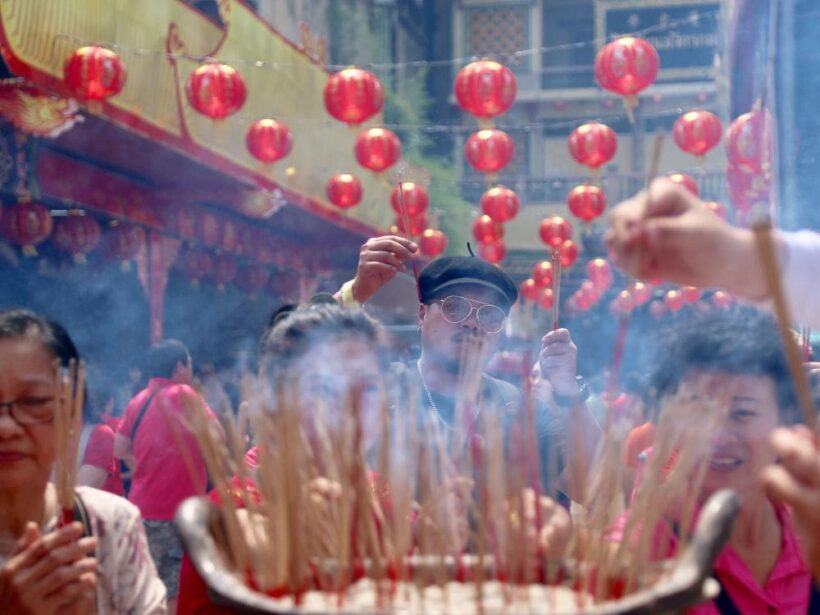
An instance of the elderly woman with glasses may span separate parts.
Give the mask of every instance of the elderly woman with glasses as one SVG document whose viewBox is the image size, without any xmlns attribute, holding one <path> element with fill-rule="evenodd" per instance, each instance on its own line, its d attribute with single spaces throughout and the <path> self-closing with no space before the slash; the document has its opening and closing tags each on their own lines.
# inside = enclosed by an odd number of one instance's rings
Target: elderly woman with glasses
<svg viewBox="0 0 820 615">
<path fill-rule="evenodd" d="M 136 508 L 120 497 L 88 487 L 77 487 L 75 502 L 83 520 L 58 527 L 58 506 L 55 488 L 50 479 L 55 460 L 54 391 L 55 363 L 65 366 L 79 358 L 75 345 L 61 326 L 28 311 L 0 311 L 0 603 L 2 612 L 44 615 L 74 613 L 124 614 L 128 613 L 157 614 L 166 612 L 165 593 L 147 549 L 141 518 Z"/>
</svg>

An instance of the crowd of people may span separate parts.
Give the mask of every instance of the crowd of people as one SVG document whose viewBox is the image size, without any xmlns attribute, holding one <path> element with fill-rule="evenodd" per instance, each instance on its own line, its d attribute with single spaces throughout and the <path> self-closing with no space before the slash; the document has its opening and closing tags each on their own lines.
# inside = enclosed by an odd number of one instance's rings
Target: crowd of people
<svg viewBox="0 0 820 615">
<path fill-rule="evenodd" d="M 206 386 L 194 387 L 192 358 L 184 343 L 168 339 L 152 347 L 142 367 L 147 383 L 130 382 L 130 398 L 121 409 L 117 391 L 96 388 L 97 423 L 84 431 L 75 498 L 81 521 L 62 525 L 51 478 L 54 455 L 54 362 L 65 366 L 80 357 L 68 333 L 57 323 L 22 309 L 0 311 L 0 603 L 17 613 L 220 613 L 188 559 L 171 523 L 182 500 L 206 494 L 210 483 L 205 461 L 190 428 L 193 411 L 223 439 L 220 414 L 235 406 L 206 369 Z M 755 305 L 697 315 L 658 337 L 658 356 L 639 396 L 647 409 L 625 465 L 633 470 L 623 492 L 638 502 L 656 442 L 652 428 L 666 399 L 682 390 L 720 412 L 704 435 L 708 459 L 702 489 L 689 495 L 696 510 L 714 492 L 729 487 L 741 497 L 740 511 L 730 538 L 715 561 L 713 572 L 722 589 L 717 599 L 692 609 L 696 613 L 807 613 L 820 608 L 814 583 L 820 582 L 820 446 L 812 425 L 802 424 L 793 383 L 775 320 L 766 310 L 770 292 L 751 231 L 727 225 L 684 189 L 660 179 L 644 192 L 613 210 L 605 241 L 613 262 L 631 276 L 727 290 Z M 539 541 L 559 554 L 572 534 L 571 510 L 586 499 L 587 476 L 606 431 L 590 407 L 590 390 L 577 373 L 579 349 L 566 328 L 544 333 L 527 377 L 515 384 L 488 375 L 487 368 L 504 335 L 506 321 L 518 298 L 517 284 L 501 269 L 474 256 L 439 257 L 418 274 L 420 356 L 414 361 L 391 358 L 383 329 L 361 306 L 409 264 L 419 248 L 407 239 L 386 235 L 363 244 L 356 275 L 337 292 L 276 310 L 261 338 L 257 372 L 261 388 L 273 397 L 284 380 L 297 383 L 299 409 L 307 416 L 321 406 L 331 413 L 354 388 L 358 392 L 365 448 L 374 442 L 366 426 L 378 424 L 381 408 L 395 406 L 387 376 L 396 373 L 419 391 L 418 410 L 451 432 L 470 427 L 483 407 L 504 429 L 523 424 L 531 401 L 541 475 L 536 478 L 545 496 L 539 503 Z M 797 321 L 813 327 L 820 323 L 820 296 L 810 282 L 820 262 L 820 238 L 813 233 L 775 234 L 784 288 Z M 664 513 L 653 539 L 660 558 L 674 553 L 680 540 L 679 509 Z M 449 537 L 456 551 L 466 546 L 465 526 L 454 523 Z M 615 542 L 630 541 L 629 532 L 616 521 L 609 536 Z M 251 473 L 256 464 L 256 448 L 249 448 L 246 461 Z M 466 416 L 460 401 L 471 400 Z"/>
</svg>

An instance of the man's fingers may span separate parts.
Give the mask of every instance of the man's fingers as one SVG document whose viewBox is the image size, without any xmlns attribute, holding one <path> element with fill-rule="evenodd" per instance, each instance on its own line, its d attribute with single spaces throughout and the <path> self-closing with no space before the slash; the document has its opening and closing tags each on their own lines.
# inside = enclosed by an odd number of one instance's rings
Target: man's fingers
<svg viewBox="0 0 820 615">
<path fill-rule="evenodd" d="M 362 253 L 386 251 L 394 254 L 401 259 L 404 260 L 413 255 L 418 249 L 415 243 L 411 241 L 396 237 L 391 236 L 370 240 L 363 246 Z"/>
<path fill-rule="evenodd" d="M 650 186 L 648 194 L 642 194 L 646 200 L 645 216 L 649 218 L 680 215 L 694 205 L 698 203 L 698 199 L 684 188 L 666 178 L 656 178 Z"/>
<path fill-rule="evenodd" d="M 31 567 L 45 557 L 54 549 L 58 547 L 78 540 L 83 535 L 83 528 L 81 523 L 74 522 L 66 526 L 55 531 L 42 536 L 38 538 L 21 553 L 14 557 L 15 565 L 21 568 Z"/>
<path fill-rule="evenodd" d="M 772 433 L 771 442 L 774 449 L 777 453 L 785 470 L 792 474 L 796 480 L 802 483 L 806 486 L 815 488 L 820 487 L 820 452 L 812 441 L 808 440 L 785 429 L 777 429 Z"/>
<path fill-rule="evenodd" d="M 399 269 L 392 265 L 386 263 L 376 262 L 371 262 L 363 265 L 361 269 L 362 273 L 365 274 L 377 273 L 391 278 L 397 274 L 404 271 L 403 269 Z"/>
<path fill-rule="evenodd" d="M 361 260 L 362 264 L 374 262 L 380 262 L 392 265 L 397 269 L 402 271 L 406 269 L 404 262 L 392 252 L 388 251 L 371 251 L 362 255 Z"/>
<path fill-rule="evenodd" d="M 564 328 L 560 328 L 545 334 L 542 338 L 542 344 L 546 345 L 557 344 L 567 344 L 572 342 L 570 334 L 568 330 Z"/>
<path fill-rule="evenodd" d="M 814 514 L 814 509 L 820 504 L 815 497 L 811 497 L 812 490 L 808 490 L 782 467 L 773 465 L 765 468 L 761 474 L 761 479 L 767 494 L 774 499 L 785 503 L 792 507 L 798 516 L 808 516 Z"/>
</svg>

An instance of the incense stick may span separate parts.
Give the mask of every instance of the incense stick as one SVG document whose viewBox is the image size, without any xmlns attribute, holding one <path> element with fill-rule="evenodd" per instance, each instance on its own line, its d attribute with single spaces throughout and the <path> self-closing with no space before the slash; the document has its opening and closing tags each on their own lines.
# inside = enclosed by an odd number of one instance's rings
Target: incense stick
<svg viewBox="0 0 820 615">
<path fill-rule="evenodd" d="M 562 269 L 562 262 L 560 256 L 560 248 L 554 248 L 552 256 L 553 272 L 553 294 L 552 317 L 552 331 L 558 330 L 559 322 L 560 296 Z"/>
<path fill-rule="evenodd" d="M 816 429 L 816 414 L 808 381 L 801 365 L 800 354 L 791 331 L 791 320 L 787 302 L 781 283 L 777 259 L 771 235 L 771 222 L 767 220 L 762 220 L 754 223 L 752 227 L 766 282 L 771 297 L 789 368 L 806 425 L 812 429 Z"/>
<path fill-rule="evenodd" d="M 410 241 L 410 234 L 409 215 L 407 210 L 403 186 L 403 182 L 399 182 L 398 184 L 401 215 L 402 216 L 403 232 L 404 238 Z M 415 260 L 411 255 L 410 259 L 419 301 L 421 301 L 421 291 L 419 283 L 419 273 Z"/>
<path fill-rule="evenodd" d="M 82 424 L 82 411 L 84 403 L 85 379 L 85 367 L 82 361 L 78 362 L 72 359 L 66 369 L 56 363 L 54 396 L 55 404 L 55 484 L 60 511 L 59 521 L 62 526 L 74 520 L 74 504 L 77 470 L 77 457 Z"/>
</svg>

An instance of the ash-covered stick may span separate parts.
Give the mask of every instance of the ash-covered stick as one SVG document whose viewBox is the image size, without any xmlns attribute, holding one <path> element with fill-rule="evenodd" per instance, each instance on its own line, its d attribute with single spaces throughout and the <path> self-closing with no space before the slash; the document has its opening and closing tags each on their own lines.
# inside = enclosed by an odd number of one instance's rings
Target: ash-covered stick
<svg viewBox="0 0 820 615">
<path fill-rule="evenodd" d="M 403 186 L 403 182 L 398 182 L 400 208 L 401 212 L 403 227 L 403 234 L 406 240 L 410 240 L 410 232 L 409 215 L 407 210 Z M 416 286 L 418 299 L 421 301 L 421 292 L 419 282 L 419 274 L 417 265 L 415 260 L 411 255 L 410 260 Z"/>
<path fill-rule="evenodd" d="M 560 295 L 561 288 L 562 266 L 560 248 L 554 248 L 552 253 L 553 275 L 553 290 L 552 321 L 552 331 L 557 330 L 559 325 Z"/>
<path fill-rule="evenodd" d="M 791 318 L 785 295 L 783 291 L 778 267 L 778 263 L 771 235 L 772 226 L 770 220 L 764 219 L 754 223 L 752 227 L 768 288 L 771 297 L 789 368 L 806 425 L 816 430 L 816 414 L 808 381 L 802 367 L 799 352 L 791 330 Z"/>
</svg>

